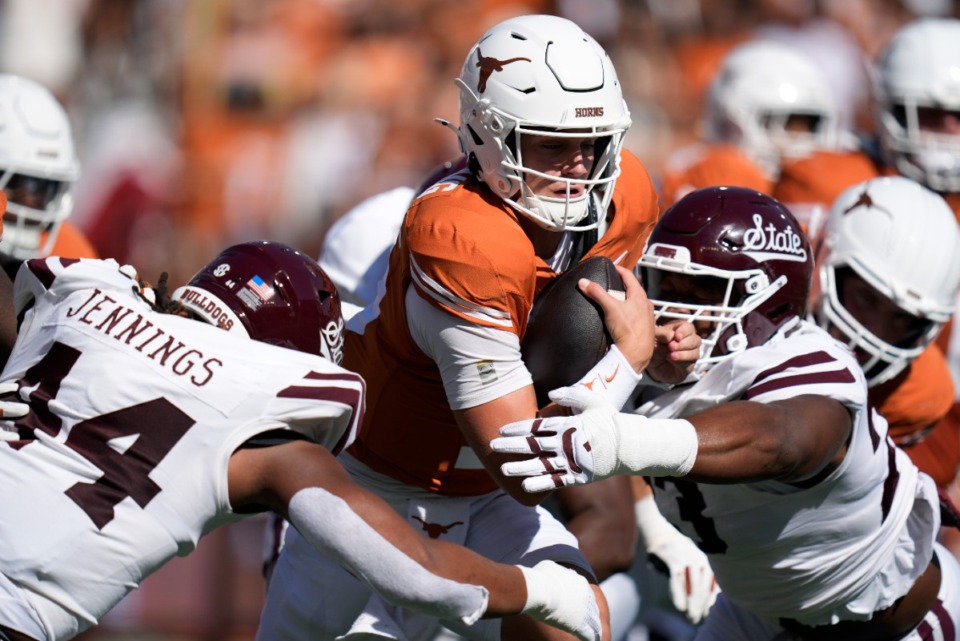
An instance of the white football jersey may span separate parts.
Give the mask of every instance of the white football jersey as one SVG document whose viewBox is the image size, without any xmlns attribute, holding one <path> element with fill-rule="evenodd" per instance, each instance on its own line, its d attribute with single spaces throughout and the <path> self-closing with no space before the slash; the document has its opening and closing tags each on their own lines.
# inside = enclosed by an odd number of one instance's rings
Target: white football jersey
<svg viewBox="0 0 960 641">
<path fill-rule="evenodd" d="M 242 338 L 202 322 L 155 312 L 137 295 L 137 286 L 113 261 L 48 259 L 25 262 L 14 286 L 17 311 L 25 313 L 16 346 L 1 379 L 20 382 L 20 397 L 31 404 L 31 414 L 15 423 L 23 440 L 0 442 L 0 571 L 21 591 L 48 638 L 68 638 L 88 628 L 144 578 L 174 556 L 190 554 L 203 534 L 243 516 L 233 512 L 228 500 L 227 467 L 231 453 L 254 435 L 277 429 L 297 431 L 337 453 L 352 441 L 363 412 L 363 379 L 322 358 Z"/>
<path fill-rule="evenodd" d="M 848 408 L 854 421 L 846 456 L 838 468 L 817 483 L 794 484 L 772 481 L 729 485 L 701 484 L 675 479 L 652 479 L 657 504 L 664 516 L 706 551 L 725 596 L 742 608 L 775 620 L 783 616 L 812 626 L 867 618 L 905 593 L 929 563 L 939 522 L 936 488 L 887 437 L 885 420 L 868 407 L 866 381 L 853 354 L 814 325 L 798 321 L 782 329 L 767 343 L 720 362 L 695 384 L 674 389 L 640 407 L 636 412 L 659 418 L 682 417 L 727 401 L 746 400 L 764 403 L 810 394 L 832 397 Z"/>
</svg>

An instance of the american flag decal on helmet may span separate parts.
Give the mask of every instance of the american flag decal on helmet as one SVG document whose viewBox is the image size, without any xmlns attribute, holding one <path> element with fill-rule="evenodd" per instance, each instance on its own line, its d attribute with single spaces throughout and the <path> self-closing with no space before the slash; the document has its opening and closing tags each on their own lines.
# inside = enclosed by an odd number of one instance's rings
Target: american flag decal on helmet
<svg viewBox="0 0 960 641">
<path fill-rule="evenodd" d="M 268 284 L 258 275 L 254 275 L 245 285 L 250 289 L 264 302 L 272 298 L 275 294 L 274 289 Z"/>
</svg>

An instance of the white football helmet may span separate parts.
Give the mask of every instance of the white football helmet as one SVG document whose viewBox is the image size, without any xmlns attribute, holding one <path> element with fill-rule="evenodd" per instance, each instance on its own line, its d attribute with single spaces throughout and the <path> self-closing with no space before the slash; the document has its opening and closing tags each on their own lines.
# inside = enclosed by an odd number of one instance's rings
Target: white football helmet
<svg viewBox="0 0 960 641">
<path fill-rule="evenodd" d="M 731 144 L 739 148 L 774 180 L 778 177 L 782 158 L 802 158 L 819 149 L 836 149 L 840 143 L 839 111 L 823 73 L 800 52 L 778 42 L 758 40 L 740 45 L 726 55 L 709 89 L 703 128 L 706 139 Z M 787 127 L 792 116 L 803 118 L 809 126 L 810 132 L 792 130 Z"/>
<path fill-rule="evenodd" d="M 27 78 L 0 73 L 0 185 L 8 199 L 3 238 L 0 244 L 0 254 L 20 259 L 45 256 L 50 253 L 62 223 L 72 212 L 70 189 L 79 174 L 79 163 L 75 154 L 71 128 L 66 112 L 49 90 Z"/>
<path fill-rule="evenodd" d="M 894 35 L 879 57 L 874 76 L 874 103 L 879 129 L 881 144 L 889 162 L 901 173 L 939 192 L 960 192 L 960 134 L 940 133 L 921 130 L 918 108 L 931 108 L 955 112 L 960 118 L 960 21 L 953 19 L 923 19 L 908 24 Z"/>
<path fill-rule="evenodd" d="M 457 132 L 462 148 L 480 178 L 504 201 L 546 229 L 580 231 L 597 227 L 599 220 L 586 220 L 592 200 L 598 219 L 602 218 L 611 199 L 618 174 L 623 137 L 630 124 L 629 114 L 613 64 L 599 44 L 576 24 L 564 18 L 547 15 L 526 15 L 507 20 L 491 28 L 469 52 L 456 83 L 460 90 L 460 125 Z M 594 166 L 589 179 L 550 178 L 568 185 L 566 198 L 539 197 L 526 186 L 525 177 L 548 177 L 525 166 L 520 151 L 523 134 L 597 139 Z M 570 185 L 585 186 L 579 197 L 571 197 Z"/>
<path fill-rule="evenodd" d="M 951 209 L 940 195 L 905 177 L 894 176 L 871 179 L 848 188 L 833 204 L 818 244 L 819 287 L 813 290 L 811 309 L 819 325 L 828 328 L 833 325 L 845 335 L 851 348 L 858 348 L 870 357 L 862 366 L 872 387 L 893 378 L 924 350 L 953 312 L 960 283 L 960 231 Z M 844 269 L 849 269 L 874 289 L 904 311 L 924 321 L 899 345 L 890 344 L 869 331 L 844 305 L 840 286 Z"/>
</svg>

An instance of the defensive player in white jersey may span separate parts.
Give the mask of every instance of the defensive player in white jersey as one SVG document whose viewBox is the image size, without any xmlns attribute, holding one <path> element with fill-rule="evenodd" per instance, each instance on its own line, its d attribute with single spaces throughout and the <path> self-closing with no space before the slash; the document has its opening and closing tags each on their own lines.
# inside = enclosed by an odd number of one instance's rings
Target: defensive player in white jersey
<svg viewBox="0 0 960 641">
<path fill-rule="evenodd" d="M 69 639 L 93 625 L 141 580 L 174 556 L 191 553 L 203 534 L 253 513 L 272 509 L 288 519 L 303 537 L 391 601 L 436 616 L 474 621 L 480 616 L 526 612 L 572 630 L 579 638 L 601 640 L 601 618 L 594 593 L 581 576 L 553 564 L 525 570 L 492 563 L 463 548 L 423 538 L 378 498 L 354 485 L 333 457 L 353 440 L 364 406 L 364 380 L 339 366 L 342 322 L 336 290 L 314 260 L 278 243 L 256 242 L 229 247 L 169 299 L 164 290 L 144 289 L 131 269 L 108 260 L 31 259 L 22 267 L 13 292 L 20 333 L 1 380 L 16 383 L 31 413 L 6 427 L 0 446 L 0 639 L 38 641 Z M 558 590 L 565 582 L 581 602 Z"/>
<path fill-rule="evenodd" d="M 831 640 L 960 639 L 960 565 L 935 541 L 942 518 L 936 487 L 887 436 L 886 422 L 868 405 L 866 379 L 853 353 L 803 317 L 812 274 L 811 250 L 795 218 L 775 199 L 744 189 L 719 187 L 692 192 L 664 214 L 651 235 L 639 267 L 659 318 L 691 317 L 706 345 L 696 369 L 700 378 L 648 401 L 634 414 L 621 414 L 582 389 L 564 388 L 554 398 L 583 412 L 575 416 L 509 424 L 492 446 L 496 451 L 526 454 L 525 459 L 504 464 L 503 473 L 524 476 L 527 491 L 605 478 L 614 474 L 644 475 L 653 481 L 658 508 L 678 528 L 696 540 L 709 557 L 722 592 L 696 637 L 697 641 L 799 639 Z"/>
</svg>

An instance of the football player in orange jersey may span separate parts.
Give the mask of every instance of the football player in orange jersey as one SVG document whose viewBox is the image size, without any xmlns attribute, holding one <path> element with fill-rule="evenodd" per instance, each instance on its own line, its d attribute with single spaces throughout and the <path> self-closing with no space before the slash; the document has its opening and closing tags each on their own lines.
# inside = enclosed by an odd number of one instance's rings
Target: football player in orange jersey
<svg viewBox="0 0 960 641">
<path fill-rule="evenodd" d="M 908 449 L 922 439 L 950 407 L 954 389 L 947 366 L 941 359 L 924 366 L 927 371 L 937 363 L 936 376 L 926 376 L 923 387 L 907 376 L 909 365 L 932 355 L 927 348 L 953 313 L 960 280 L 960 229 L 950 208 L 941 196 L 904 176 L 870 178 L 849 188 L 834 202 L 819 240 L 816 261 L 820 276 L 811 296 L 811 311 L 820 325 L 854 349 L 867 376 L 873 404 L 889 423 L 892 438 Z"/>
<path fill-rule="evenodd" d="M 349 367 L 368 381 L 368 412 L 355 447 L 340 458 L 360 484 L 374 489 L 427 534 L 464 544 L 490 558 L 532 565 L 546 558 L 577 569 L 594 580 L 572 534 L 537 504 L 546 496 L 525 497 L 518 483 L 505 480 L 498 468 L 503 459 L 487 446 L 505 420 L 534 417 L 538 410 L 530 376 L 521 359 L 520 344 L 535 297 L 556 275 L 585 257 L 602 255 L 630 268 L 636 261 L 659 213 L 650 178 L 636 157 L 620 149 L 630 121 L 613 64 L 595 41 L 572 22 L 555 16 L 529 15 L 505 21 L 491 28 L 469 52 L 459 78 L 461 120 L 457 131 L 469 167 L 446 178 L 416 198 L 408 209 L 377 302 L 351 318 L 345 350 Z M 388 607 L 347 573 L 316 571 L 328 563 L 305 548 L 303 539 L 291 531 L 272 577 L 260 631 L 260 639 L 322 638 L 376 632 L 391 638 L 428 638 L 437 624 Z M 670 382 L 681 380 L 699 352 L 699 341 L 688 323 L 666 328 L 648 373 Z M 613 387 L 633 389 L 655 336 L 624 334 L 602 363 Z M 470 639 L 545 639 L 561 637 L 528 617 L 450 627 Z M 649 319 L 650 310 L 640 291 L 630 291 L 622 314 Z"/>
<path fill-rule="evenodd" d="M 900 28 L 879 54 L 874 75 L 873 101 L 878 127 L 876 140 L 867 139 L 862 152 L 824 153 L 784 165 L 774 195 L 792 208 L 826 211 L 840 194 L 852 185 L 876 176 L 902 174 L 941 194 L 960 221 L 960 82 L 953 72 L 960 63 L 960 21 L 953 19 L 920 19 Z M 914 461 L 943 487 L 956 483 L 960 452 L 960 408 L 950 390 L 959 381 L 955 375 L 951 387 L 944 355 L 953 334 L 950 322 L 937 339 L 896 378 L 870 388 L 872 400 L 896 430 Z M 960 362 L 960 354 L 951 355 L 952 363 Z M 953 341 L 955 353 L 960 346 Z"/>
<path fill-rule="evenodd" d="M 610 608 L 612 640 L 623 639 L 636 618 L 641 598 L 635 580 L 624 573 L 635 559 L 637 531 L 634 521 L 642 521 L 646 527 L 639 533 L 645 543 L 650 541 L 668 576 L 676 577 L 676 591 L 691 602 L 702 596 L 705 606 L 710 594 L 686 588 L 685 572 L 707 567 L 706 557 L 685 536 L 670 536 L 672 528 L 661 528 L 656 512 L 650 512 L 648 500 L 635 513 L 633 492 L 627 479 L 619 478 L 581 488 L 560 488 L 545 507 L 562 518 L 568 530 L 576 535 L 580 548 L 595 574 Z M 440 180 L 466 168 L 466 157 L 440 165 L 418 188 L 397 187 L 364 200 L 337 220 L 325 236 L 318 261 L 337 286 L 346 320 L 375 301 L 379 282 L 386 273 L 389 254 L 408 206 L 417 195 Z M 269 577 L 283 542 L 286 523 L 273 520 L 266 527 L 264 575 Z M 693 605 L 680 608 L 692 618 L 701 616 Z M 660 536 L 647 536 L 656 531 Z"/>
<path fill-rule="evenodd" d="M 960 21 L 953 19 L 926 19 L 908 24 L 895 34 L 880 56 L 876 74 L 875 101 L 883 161 L 898 172 L 913 178 L 942 195 L 960 221 L 960 80 L 955 73 L 960 61 Z M 936 424 L 928 437 L 910 449 L 911 456 L 921 469 L 935 476 L 954 498 L 960 498 L 960 402 L 958 390 L 948 413 Z M 956 335 L 956 323 L 950 323 L 937 339 L 937 346 L 946 354 L 956 389 L 960 390 L 960 340 Z M 960 535 L 947 529 L 944 533 L 945 541 L 960 558 Z"/>
<path fill-rule="evenodd" d="M 70 123 L 66 112 L 49 90 L 28 78 L 0 73 L 0 108 L 5 115 L 4 124 L 0 131 L 0 187 L 6 195 L 8 203 L 5 216 L 6 232 L 0 245 L 0 261 L 12 280 L 24 259 L 54 255 L 76 258 L 97 258 L 97 253 L 80 231 L 66 222 L 73 209 L 71 187 L 78 177 L 80 169 L 74 148 Z"/>
<path fill-rule="evenodd" d="M 703 187 L 718 185 L 742 186 L 770 194 L 779 176 L 781 163 L 786 159 L 806 157 L 815 150 L 836 148 L 840 143 L 840 135 L 838 110 L 823 74 L 801 52 L 773 41 L 753 40 L 738 46 L 725 56 L 710 86 L 702 125 L 704 141 L 675 152 L 668 161 L 662 178 L 661 197 L 665 209 L 687 193 Z"/>
</svg>

